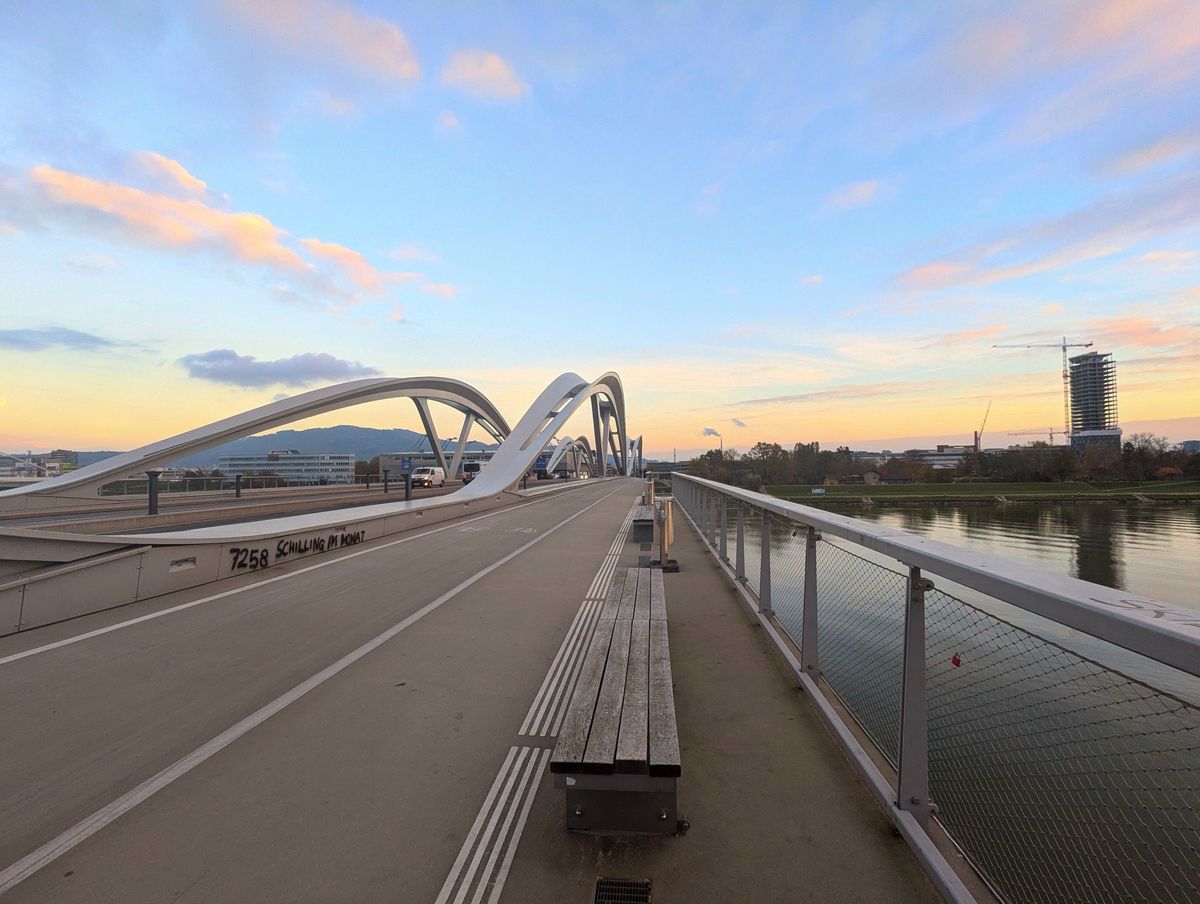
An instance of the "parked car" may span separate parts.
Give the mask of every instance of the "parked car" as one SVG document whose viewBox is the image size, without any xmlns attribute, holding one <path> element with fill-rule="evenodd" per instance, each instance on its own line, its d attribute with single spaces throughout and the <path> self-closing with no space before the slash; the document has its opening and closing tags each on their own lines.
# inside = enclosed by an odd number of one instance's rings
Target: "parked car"
<svg viewBox="0 0 1200 904">
<path fill-rule="evenodd" d="M 470 483 L 475 477 L 479 476 L 482 466 L 482 462 L 465 462 L 462 466 L 462 480 L 464 484 Z"/>
<path fill-rule="evenodd" d="M 417 467 L 412 474 L 412 485 L 415 487 L 422 487 L 445 486 L 445 471 L 440 467 Z"/>
</svg>

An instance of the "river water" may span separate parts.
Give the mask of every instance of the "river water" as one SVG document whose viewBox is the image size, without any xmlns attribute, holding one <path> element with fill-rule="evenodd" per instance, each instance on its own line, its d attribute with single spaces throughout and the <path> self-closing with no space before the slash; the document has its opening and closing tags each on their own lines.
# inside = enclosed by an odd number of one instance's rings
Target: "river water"
<svg viewBox="0 0 1200 904">
<path fill-rule="evenodd" d="M 1200 504 L 1056 503 L 1052 504 L 874 507 L 851 511 L 842 507 L 831 510 L 967 548 L 1011 557 L 1033 566 L 1189 608 L 1200 609 Z"/>
</svg>

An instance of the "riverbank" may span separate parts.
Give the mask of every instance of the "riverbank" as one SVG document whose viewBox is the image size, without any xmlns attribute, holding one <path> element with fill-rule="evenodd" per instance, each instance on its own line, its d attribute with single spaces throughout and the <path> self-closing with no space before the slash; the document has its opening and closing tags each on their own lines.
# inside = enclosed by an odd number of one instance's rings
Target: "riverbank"
<svg viewBox="0 0 1200 904">
<path fill-rule="evenodd" d="M 812 505 L 964 505 L 1028 504 L 1069 502 L 1092 503 L 1152 504 L 1156 502 L 1185 503 L 1200 503 L 1200 481 L 1157 481 L 1096 484 L 1074 482 L 1050 483 L 975 483 L 825 486 L 789 485 L 774 485 L 764 488 L 768 494 L 790 501 Z"/>
</svg>

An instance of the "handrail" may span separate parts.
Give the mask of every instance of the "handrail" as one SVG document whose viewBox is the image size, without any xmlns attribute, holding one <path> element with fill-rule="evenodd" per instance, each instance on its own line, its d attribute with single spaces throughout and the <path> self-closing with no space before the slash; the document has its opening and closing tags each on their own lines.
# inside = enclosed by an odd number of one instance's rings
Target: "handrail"
<svg viewBox="0 0 1200 904">
<path fill-rule="evenodd" d="M 1200 678 L 1200 613 L 1097 584 L 1031 567 L 1004 557 L 983 553 L 817 509 L 676 471 L 671 476 L 685 480 L 896 559 L 907 566 L 927 570 L 1035 614 L 1196 676 Z"/>
</svg>

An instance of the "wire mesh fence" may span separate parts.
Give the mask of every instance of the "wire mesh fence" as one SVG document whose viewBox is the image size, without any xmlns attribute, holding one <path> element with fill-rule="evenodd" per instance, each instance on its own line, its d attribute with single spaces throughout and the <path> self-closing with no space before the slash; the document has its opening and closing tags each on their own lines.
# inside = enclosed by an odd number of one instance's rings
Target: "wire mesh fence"
<svg viewBox="0 0 1200 904">
<path fill-rule="evenodd" d="M 1200 902 L 1200 708 L 1016 625 L 938 588 L 925 594 L 926 660 L 930 795 L 937 808 L 937 819 L 1003 900 L 1015 902 Z M 816 550 L 818 637 L 821 677 L 892 765 L 898 761 L 907 573 L 844 548 L 846 541 L 819 541 Z M 770 551 L 773 602 L 777 621 L 798 645 L 802 642 L 805 526 L 773 514 Z M 726 520 L 736 526 L 736 504 L 743 505 L 747 582 L 757 595 L 762 510 L 737 501 Z M 710 508 L 722 494 L 692 487 L 676 496 L 695 520 L 702 491 Z M 728 538 L 732 559 L 736 535 Z"/>
</svg>

